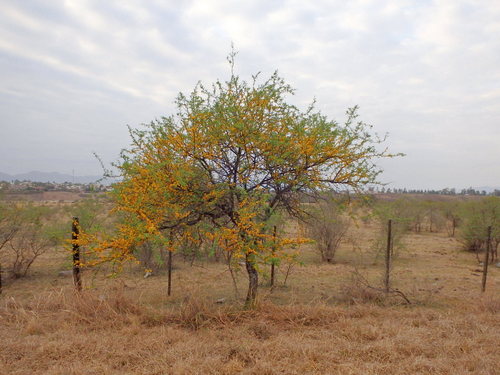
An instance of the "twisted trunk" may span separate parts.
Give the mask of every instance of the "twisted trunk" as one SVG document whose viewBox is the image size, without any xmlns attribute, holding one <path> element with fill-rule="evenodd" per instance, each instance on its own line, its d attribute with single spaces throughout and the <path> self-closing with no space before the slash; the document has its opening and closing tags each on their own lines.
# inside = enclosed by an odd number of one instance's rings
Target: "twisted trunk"
<svg viewBox="0 0 500 375">
<path fill-rule="evenodd" d="M 251 308 L 255 306 L 256 296 L 257 296 L 258 280 L 258 273 L 255 267 L 254 262 L 254 255 L 250 254 L 247 254 L 245 264 L 246 262 L 246 269 L 248 274 L 249 280 L 249 286 L 246 299 L 245 306 Z"/>
</svg>

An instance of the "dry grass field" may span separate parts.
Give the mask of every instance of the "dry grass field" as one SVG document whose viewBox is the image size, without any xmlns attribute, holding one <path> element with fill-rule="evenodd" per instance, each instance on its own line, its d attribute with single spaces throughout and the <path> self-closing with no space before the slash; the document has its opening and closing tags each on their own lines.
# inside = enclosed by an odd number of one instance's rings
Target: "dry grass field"
<svg viewBox="0 0 500 375">
<path fill-rule="evenodd" d="M 78 296 L 73 290 L 71 278 L 57 276 L 59 271 L 68 267 L 68 256 L 62 252 L 48 254 L 34 266 L 30 276 L 5 286 L 0 301 L 0 374 L 46 374 L 50 375 L 107 374 L 382 374 L 465 374 L 492 375 L 500 373 L 500 268 L 491 266 L 486 293 L 480 294 L 481 273 L 475 255 L 461 251 L 458 241 L 441 233 L 409 234 L 395 262 L 392 275 L 394 286 L 403 291 L 412 303 L 408 305 L 399 296 L 388 296 L 359 282 L 359 274 L 372 286 L 382 286 L 383 262 L 374 262 L 375 255 L 370 249 L 370 242 L 376 235 L 375 223 L 360 223 L 352 228 L 337 254 L 335 264 L 321 264 L 311 244 L 303 247 L 301 257 L 303 265 L 293 267 L 285 286 L 283 268 L 278 275 L 278 285 L 270 291 L 266 277 L 262 277 L 258 307 L 251 311 L 243 311 L 243 298 L 246 291 L 246 272 L 238 274 L 239 299 L 235 294 L 227 266 L 216 263 L 196 262 L 192 265 L 175 256 L 172 297 L 166 297 L 166 277 L 161 274 L 144 279 L 140 268 L 130 265 L 118 279 L 105 278 L 105 272 L 84 271 L 85 292 Z M 215 303 L 224 297 L 224 303 Z"/>
</svg>

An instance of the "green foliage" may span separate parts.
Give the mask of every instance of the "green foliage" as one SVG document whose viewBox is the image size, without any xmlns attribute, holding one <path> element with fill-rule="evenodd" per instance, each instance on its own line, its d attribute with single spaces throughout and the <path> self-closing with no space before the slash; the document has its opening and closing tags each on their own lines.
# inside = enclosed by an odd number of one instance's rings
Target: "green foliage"
<svg viewBox="0 0 500 375">
<path fill-rule="evenodd" d="M 391 242 L 391 252 L 393 257 L 397 257 L 400 252 L 404 247 L 403 238 L 411 226 L 415 225 L 419 212 L 414 210 L 410 200 L 404 199 L 390 202 L 377 202 L 373 209 L 373 213 L 377 220 L 379 228 L 377 236 L 373 242 L 372 247 L 375 254 L 375 261 L 381 260 L 386 250 L 388 235 L 388 221 L 392 219 Z"/>
<path fill-rule="evenodd" d="M 9 274 L 14 278 L 22 277 L 26 275 L 29 269 L 37 258 L 58 244 L 59 230 L 60 226 L 57 222 L 57 210 L 46 206 L 38 206 L 31 203 L 18 204 L 12 203 L 10 204 L 5 204 L 0 207 L 0 261 L 4 266 Z"/>
<path fill-rule="evenodd" d="M 458 201 L 454 200 L 445 202 L 441 205 L 441 210 L 443 215 L 445 219 L 445 225 L 447 233 L 450 237 L 454 237 L 457 229 L 461 225 L 462 219 L 460 215 L 461 207 L 463 202 Z"/>
<path fill-rule="evenodd" d="M 500 197 L 492 196 L 464 203 L 462 210 L 463 224 L 460 234 L 460 238 L 465 250 L 477 252 L 484 250 L 486 248 L 487 232 L 487 227 L 492 226 L 492 251 L 496 254 L 500 241 Z"/>
<path fill-rule="evenodd" d="M 165 251 L 162 251 L 162 247 L 155 240 L 149 240 L 151 241 L 146 241 L 137 246 L 134 252 L 136 257 L 146 269 L 157 272 L 159 270 L 164 268 L 166 263 L 165 255 Z"/>
<path fill-rule="evenodd" d="M 425 201 L 424 206 L 426 210 L 425 214 L 427 219 L 429 232 L 439 232 L 445 227 L 446 223 L 446 218 L 443 211 L 443 206 L 446 206 L 448 202 L 430 201 Z"/>
<path fill-rule="evenodd" d="M 387 218 L 393 218 L 406 225 L 407 229 L 417 233 L 423 232 L 425 230 L 429 232 L 441 232 L 445 227 L 451 237 L 455 231 L 460 222 L 459 213 L 461 202 L 455 200 L 451 201 L 447 200 L 443 201 L 439 201 L 426 199 L 410 198 L 403 197 L 392 201 L 381 201 L 374 204 L 375 210 L 378 216 L 383 215 Z"/>
<path fill-rule="evenodd" d="M 64 210 L 68 218 L 77 217 L 79 220 L 80 227 L 88 233 L 98 233 L 110 230 L 113 226 L 115 218 L 109 215 L 110 200 L 104 195 L 93 194 L 68 206 Z"/>
<path fill-rule="evenodd" d="M 308 210 L 308 215 L 305 220 L 307 236 L 315 241 L 315 245 L 321 257 L 321 260 L 329 263 L 334 261 L 335 254 L 350 225 L 350 221 L 345 212 L 345 205 L 338 201 L 327 198 L 315 205 L 311 205 Z"/>
</svg>

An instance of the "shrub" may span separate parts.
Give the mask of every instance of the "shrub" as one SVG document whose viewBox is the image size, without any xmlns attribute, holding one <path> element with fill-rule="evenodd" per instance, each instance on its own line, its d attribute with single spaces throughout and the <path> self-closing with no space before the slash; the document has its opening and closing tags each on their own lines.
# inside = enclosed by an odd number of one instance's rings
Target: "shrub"
<svg viewBox="0 0 500 375">
<path fill-rule="evenodd" d="M 0 256 L 1 262 L 12 278 L 17 278 L 24 277 L 36 259 L 58 243 L 57 236 L 56 226 L 53 220 L 55 211 L 47 207 L 35 206 L 32 204 L 10 204 L 2 207 L 0 217 Z"/>
<path fill-rule="evenodd" d="M 330 199 L 319 202 L 315 207 L 310 210 L 310 215 L 306 220 L 306 229 L 308 237 L 314 240 L 322 261 L 333 262 L 336 251 L 349 228 L 350 220 L 342 215 L 343 209 L 341 205 Z"/>
<path fill-rule="evenodd" d="M 465 250 L 472 251 L 477 253 L 486 249 L 487 239 L 487 230 L 488 226 L 492 226 L 491 243 L 491 260 L 494 261 L 497 257 L 497 253 L 500 242 L 500 197 L 491 196 L 477 201 L 468 202 L 465 206 L 463 212 L 463 224 L 460 236 L 461 241 Z"/>
</svg>

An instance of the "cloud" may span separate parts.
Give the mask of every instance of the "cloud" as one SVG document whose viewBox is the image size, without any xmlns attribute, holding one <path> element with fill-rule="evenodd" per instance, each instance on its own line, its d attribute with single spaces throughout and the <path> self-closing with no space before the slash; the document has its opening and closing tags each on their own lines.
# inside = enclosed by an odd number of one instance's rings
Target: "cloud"
<svg viewBox="0 0 500 375">
<path fill-rule="evenodd" d="M 27 0 L 0 4 L 0 78 L 3 83 L 0 92 L 2 124 L 0 128 L 0 171 L 15 173 L 33 169 L 69 171 L 77 164 L 84 174 L 95 174 L 98 167 L 90 152 L 96 151 L 111 161 L 128 142 L 126 124 L 136 125 L 173 112 L 172 103 L 177 92 L 191 90 L 198 80 L 208 83 L 227 77 L 228 69 L 225 58 L 233 41 L 238 51 L 237 70 L 246 78 L 260 70 L 264 76 L 277 69 L 297 90 L 292 102 L 305 107 L 315 96 L 319 107 L 325 114 L 341 121 L 348 106 L 361 105 L 361 115 L 381 133 L 390 132 L 389 144 L 397 151 L 407 152 L 408 156 L 396 162 L 388 162 L 383 178 L 399 186 L 418 187 L 438 187 L 452 184 L 471 185 L 500 184 L 500 172 L 491 170 L 492 163 L 500 164 L 499 130 L 500 68 L 500 4 L 494 1 L 478 2 L 462 0 L 420 1 L 263 1 L 246 2 L 193 0 L 184 2 L 162 1 L 74 1 L 50 2 Z"/>
</svg>

